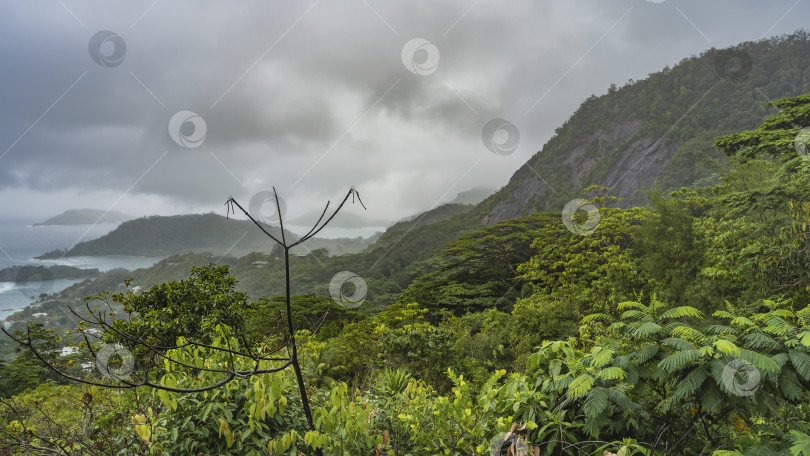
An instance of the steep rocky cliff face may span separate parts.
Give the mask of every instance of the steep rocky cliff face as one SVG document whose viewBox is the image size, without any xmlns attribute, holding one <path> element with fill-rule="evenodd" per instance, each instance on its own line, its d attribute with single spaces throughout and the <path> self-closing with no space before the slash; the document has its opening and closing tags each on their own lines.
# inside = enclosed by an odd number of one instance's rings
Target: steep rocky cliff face
<svg viewBox="0 0 810 456">
<path fill-rule="evenodd" d="M 810 40 L 804 31 L 793 35 L 740 45 L 724 50 L 709 50 L 637 82 L 630 81 L 622 88 L 612 87 L 606 95 L 589 97 L 542 149 L 514 173 L 507 185 L 478 205 L 474 213 L 487 225 L 539 211 L 559 211 L 570 199 L 581 196 L 582 189 L 594 184 L 613 188 L 611 194 L 624 199 L 617 205 L 626 207 L 645 203 L 645 190 L 657 185 L 663 190 L 708 184 L 716 180 L 717 167 L 724 159 L 713 146 L 714 137 L 755 127 L 774 110 L 763 106 L 767 101 L 810 92 Z"/>
</svg>

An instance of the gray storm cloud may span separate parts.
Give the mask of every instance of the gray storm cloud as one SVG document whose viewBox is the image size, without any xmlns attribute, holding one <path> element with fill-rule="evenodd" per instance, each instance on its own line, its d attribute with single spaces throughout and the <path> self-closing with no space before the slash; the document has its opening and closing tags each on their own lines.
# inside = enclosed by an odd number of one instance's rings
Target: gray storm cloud
<svg viewBox="0 0 810 456">
<path fill-rule="evenodd" d="M 247 202 L 254 193 L 275 186 L 283 193 L 293 217 L 340 196 L 352 185 L 364 195 L 371 219 L 395 219 L 452 199 L 457 193 L 475 187 L 499 188 L 535 152 L 589 95 L 604 93 L 610 84 L 640 78 L 704 50 L 800 29 L 810 6 L 792 1 L 669 1 L 655 3 L 639 0 L 565 2 L 535 1 L 386 2 L 374 0 L 284 3 L 252 1 L 232 4 L 191 1 L 110 3 L 102 2 L 17 2 L 0 5 L 0 56 L 3 66 L 0 94 L 0 202 L 5 210 L 24 200 L 28 217 L 47 217 L 57 210 L 93 206 L 137 214 L 219 210 L 229 194 Z M 520 145 L 507 157 L 490 153 L 481 142 L 482 127 L 495 117 L 511 121 L 520 132 Z M 184 148 L 171 138 L 168 122 L 177 111 L 191 111 L 205 120 L 205 138 L 197 148 Z M 436 69 L 422 76 L 407 70 L 401 55 L 404 44 L 415 37 L 431 42 L 441 54 Z M 94 56 L 91 39 L 100 31 L 113 31 L 119 38 L 101 42 Z M 121 40 L 126 44 L 126 54 L 114 53 Z M 112 64 L 98 63 L 105 56 L 118 59 Z"/>
</svg>

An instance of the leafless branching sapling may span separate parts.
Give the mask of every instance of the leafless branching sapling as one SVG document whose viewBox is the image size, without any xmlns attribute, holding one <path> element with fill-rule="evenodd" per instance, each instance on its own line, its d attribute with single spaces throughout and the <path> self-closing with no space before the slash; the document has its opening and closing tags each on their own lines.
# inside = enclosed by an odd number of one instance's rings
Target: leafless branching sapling
<svg viewBox="0 0 810 456">
<path fill-rule="evenodd" d="M 291 302 L 290 269 L 290 250 L 314 237 L 337 215 L 350 198 L 355 199 L 365 208 L 357 191 L 352 188 L 334 210 L 329 212 L 331 202 L 327 202 L 320 216 L 307 233 L 295 240 L 288 240 L 284 230 L 284 221 L 278 194 L 273 190 L 281 235 L 274 235 L 260 222 L 231 196 L 225 203 L 229 215 L 239 210 L 265 234 L 281 247 L 284 253 L 287 336 L 285 342 L 270 353 L 254 351 L 246 342 L 241 349 L 236 349 L 227 344 L 225 348 L 194 341 L 186 341 L 182 344 L 157 345 L 149 342 L 143 337 L 125 333 L 117 329 L 107 317 L 107 313 L 91 309 L 89 303 L 84 304 L 90 316 L 80 316 L 73 308 L 68 308 L 77 318 L 114 334 L 117 339 L 131 346 L 141 347 L 158 360 L 164 360 L 191 371 L 204 371 L 224 375 L 223 379 L 202 387 L 190 389 L 176 388 L 163 385 L 155 377 L 154 366 L 147 366 L 143 371 L 125 375 L 118 375 L 111 369 L 103 373 L 112 383 L 72 375 L 48 360 L 48 354 L 38 347 L 37 340 L 29 330 L 24 336 L 15 336 L 2 328 L 3 332 L 29 351 L 49 368 L 64 377 L 75 382 L 109 388 L 130 389 L 145 387 L 177 393 L 194 393 L 216 389 L 235 379 L 282 371 L 292 365 L 295 373 L 308 428 L 313 431 L 314 425 L 305 383 L 299 362 Z M 168 351 L 182 348 L 201 348 L 222 353 L 231 358 L 238 357 L 249 359 L 254 367 L 248 370 L 236 370 L 234 361 L 228 364 L 232 368 L 194 366 L 167 356 Z M 98 342 L 94 343 L 89 338 L 99 338 L 84 331 L 79 331 L 93 359 L 98 358 Z M 271 368 L 258 368 L 263 361 L 280 363 Z M 279 355 L 286 349 L 286 356 Z M 239 340 L 246 340 L 238 334 Z"/>
</svg>

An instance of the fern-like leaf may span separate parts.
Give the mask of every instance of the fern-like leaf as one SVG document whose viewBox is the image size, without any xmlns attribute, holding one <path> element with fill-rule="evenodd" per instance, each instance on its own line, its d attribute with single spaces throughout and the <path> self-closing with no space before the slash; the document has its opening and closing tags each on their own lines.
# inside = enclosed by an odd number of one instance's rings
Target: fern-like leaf
<svg viewBox="0 0 810 456">
<path fill-rule="evenodd" d="M 624 301 L 626 302 L 619 303 L 617 307 L 619 311 L 620 310 L 629 309 L 635 309 L 644 310 L 647 308 L 642 304 L 637 302 L 629 301 Z"/>
<path fill-rule="evenodd" d="M 662 340 L 662 344 L 674 348 L 679 351 L 692 350 L 698 348 L 694 344 L 686 340 L 679 338 L 673 337 Z"/>
<path fill-rule="evenodd" d="M 591 375 L 587 374 L 582 374 L 572 381 L 568 388 L 568 393 L 570 397 L 576 398 L 580 397 L 586 394 L 592 387 L 595 381 L 595 380 Z"/>
<path fill-rule="evenodd" d="M 699 350 L 693 349 L 678 352 L 671 355 L 662 360 L 658 366 L 666 372 L 671 373 L 681 369 L 701 358 Z"/>
<path fill-rule="evenodd" d="M 745 349 L 740 349 L 740 359 L 747 361 L 754 365 L 758 370 L 774 373 L 779 371 L 779 365 L 774 360 L 769 357 L 756 352 Z"/>
<path fill-rule="evenodd" d="M 793 349 L 788 352 L 791 362 L 795 368 L 797 373 L 805 380 L 810 380 L 810 356 L 805 352 Z"/>
<path fill-rule="evenodd" d="M 608 394 L 605 388 L 598 387 L 596 388 L 592 388 L 588 393 L 584 403 L 583 410 L 588 417 L 591 418 L 600 414 L 604 411 L 608 404 Z"/>
<path fill-rule="evenodd" d="M 632 309 L 627 311 L 623 312 L 620 318 L 623 320 L 633 319 L 631 320 L 642 320 L 646 317 L 646 313 L 636 309 Z"/>
<path fill-rule="evenodd" d="M 613 350 L 607 349 L 600 347 L 596 347 L 593 351 L 591 356 L 590 365 L 594 367 L 601 367 L 605 365 L 611 361 L 615 352 Z"/>
<path fill-rule="evenodd" d="M 584 317 L 581 321 L 583 324 L 588 323 L 595 321 L 609 321 L 613 320 L 613 317 L 607 314 L 601 313 L 594 313 L 596 314 L 591 314 Z"/>
<path fill-rule="evenodd" d="M 652 322 L 647 322 L 635 327 L 631 328 L 629 332 L 632 336 L 637 337 L 647 337 L 660 331 L 662 326 Z"/>
<path fill-rule="evenodd" d="M 703 331 L 708 334 L 727 335 L 739 336 L 740 331 L 736 329 L 729 326 L 723 325 L 708 325 Z"/>
<path fill-rule="evenodd" d="M 632 355 L 635 359 L 637 363 L 641 364 L 645 363 L 651 359 L 658 353 L 660 349 L 658 344 L 650 344 L 643 348 L 636 351 Z"/>
<path fill-rule="evenodd" d="M 671 331 L 671 335 L 674 337 L 677 337 L 701 344 L 705 344 L 706 338 L 701 332 L 695 329 L 688 326 L 679 326 Z"/>
<path fill-rule="evenodd" d="M 718 339 L 713 344 L 716 349 L 726 355 L 733 355 L 738 356 L 740 352 L 740 348 L 732 342 L 728 340 L 722 339 Z"/>
<path fill-rule="evenodd" d="M 731 319 L 735 318 L 734 317 L 730 312 L 726 311 L 718 310 L 712 314 L 712 316 L 720 318 Z"/>
<path fill-rule="evenodd" d="M 609 367 L 601 370 L 597 375 L 600 379 L 607 380 L 616 380 L 625 379 L 627 376 L 627 372 L 623 369 L 619 367 Z"/>
<path fill-rule="evenodd" d="M 791 369 L 786 369 L 779 377 L 779 383 L 780 389 L 786 398 L 793 401 L 800 401 L 805 397 L 806 393 L 795 373 Z"/>
<path fill-rule="evenodd" d="M 734 326 L 735 327 L 744 328 L 748 327 L 755 326 L 755 323 L 749 319 L 743 316 L 739 316 L 731 320 L 730 325 Z"/>
<path fill-rule="evenodd" d="M 693 307 L 689 306 L 680 306 L 669 309 L 660 316 L 661 319 L 683 318 L 686 317 L 701 318 L 703 317 L 702 313 L 697 309 Z"/>
<path fill-rule="evenodd" d="M 766 349 L 778 349 L 782 348 L 782 343 L 759 331 L 754 331 L 743 336 L 741 340 L 743 341 L 746 348 L 757 350 Z"/>
</svg>

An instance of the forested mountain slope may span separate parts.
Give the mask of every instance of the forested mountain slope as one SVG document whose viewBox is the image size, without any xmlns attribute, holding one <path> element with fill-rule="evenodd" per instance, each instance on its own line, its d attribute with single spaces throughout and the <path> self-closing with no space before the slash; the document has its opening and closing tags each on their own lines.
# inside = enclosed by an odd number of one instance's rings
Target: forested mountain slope
<svg viewBox="0 0 810 456">
<path fill-rule="evenodd" d="M 656 73 L 641 81 L 630 81 L 619 89 L 613 84 L 604 96 L 590 96 L 539 151 L 513 175 L 507 185 L 479 205 L 476 212 L 487 225 L 539 211 L 558 211 L 582 189 L 592 185 L 613 187 L 615 196 L 623 197 L 622 207 L 629 207 L 646 203 L 640 191 L 657 183 L 665 190 L 716 182 L 714 166 L 725 162 L 712 144 L 714 137 L 755 127 L 767 116 L 775 113 L 774 109 L 765 110 L 761 107 L 770 100 L 797 95 L 810 91 L 810 41 L 806 32 L 801 31 L 792 35 L 745 43 L 723 50 L 712 49 Z"/>
</svg>

